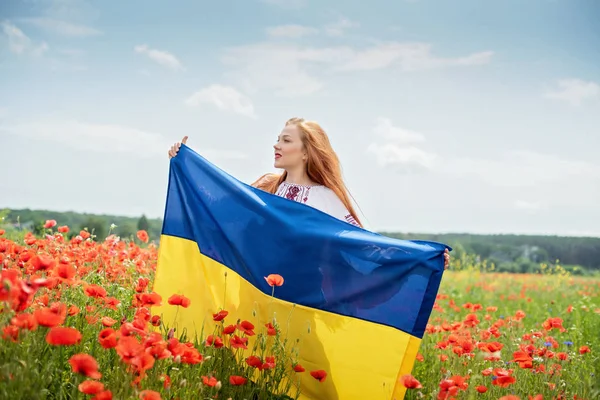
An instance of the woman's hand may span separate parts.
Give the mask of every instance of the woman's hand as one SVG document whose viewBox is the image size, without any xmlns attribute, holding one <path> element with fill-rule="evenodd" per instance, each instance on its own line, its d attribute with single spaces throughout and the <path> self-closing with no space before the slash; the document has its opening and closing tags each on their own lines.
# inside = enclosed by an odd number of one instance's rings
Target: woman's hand
<svg viewBox="0 0 600 400">
<path fill-rule="evenodd" d="M 447 269 L 449 265 L 450 257 L 448 249 L 445 249 L 444 256 L 444 269 Z"/>
<path fill-rule="evenodd" d="M 188 137 L 189 136 L 184 136 L 181 143 L 178 142 L 173 145 L 169 150 L 168 152 L 169 156 L 169 160 L 170 159 L 176 156 L 179 150 L 182 143 L 185 144 L 186 144 Z"/>
</svg>

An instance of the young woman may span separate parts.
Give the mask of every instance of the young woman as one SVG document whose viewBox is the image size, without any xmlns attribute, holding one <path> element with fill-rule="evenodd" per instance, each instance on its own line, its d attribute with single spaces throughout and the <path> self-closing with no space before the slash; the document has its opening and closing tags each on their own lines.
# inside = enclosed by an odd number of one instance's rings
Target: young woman
<svg viewBox="0 0 600 400">
<path fill-rule="evenodd" d="M 251 185 L 290 200 L 303 203 L 356 226 L 363 227 L 350 201 L 347 190 L 342 178 L 339 160 L 330 143 L 328 136 L 318 123 L 300 118 L 292 118 L 287 121 L 274 146 L 274 167 L 285 170 L 281 175 L 275 174 L 265 174 Z M 181 143 L 176 143 L 168 150 L 169 158 L 176 156 L 182 143 L 186 144 L 188 136 L 185 136 Z M 446 249 L 445 258 L 445 269 L 449 262 L 449 254 Z"/>
</svg>

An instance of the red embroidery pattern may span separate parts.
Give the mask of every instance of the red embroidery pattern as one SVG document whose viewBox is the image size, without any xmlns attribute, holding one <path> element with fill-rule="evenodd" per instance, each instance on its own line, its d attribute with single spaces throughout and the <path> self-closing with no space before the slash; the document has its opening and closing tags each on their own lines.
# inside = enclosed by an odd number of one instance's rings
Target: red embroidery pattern
<svg viewBox="0 0 600 400">
<path fill-rule="evenodd" d="M 286 198 L 289 200 L 296 200 L 296 198 L 300 190 L 297 186 L 290 186 L 286 194 Z"/>
<path fill-rule="evenodd" d="M 345 218 L 347 222 L 356 226 L 360 226 L 359 225 L 355 219 L 351 214 L 349 214 L 345 216 Z"/>
<path fill-rule="evenodd" d="M 304 186 L 300 185 L 290 184 L 284 182 L 280 186 L 275 194 L 281 197 L 285 197 L 286 199 L 303 203 L 307 202 L 309 196 L 310 188 L 309 186 Z"/>
</svg>

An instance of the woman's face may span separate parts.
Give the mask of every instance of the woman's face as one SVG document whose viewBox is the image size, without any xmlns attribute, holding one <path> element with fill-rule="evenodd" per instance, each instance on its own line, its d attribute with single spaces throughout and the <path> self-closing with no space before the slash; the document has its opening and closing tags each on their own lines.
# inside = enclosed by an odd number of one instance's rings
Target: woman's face
<svg viewBox="0 0 600 400">
<path fill-rule="evenodd" d="M 274 167 L 287 170 L 295 169 L 300 166 L 303 165 L 306 158 L 306 153 L 301 138 L 301 133 L 299 129 L 296 125 L 288 125 L 282 130 L 274 147 Z"/>
</svg>

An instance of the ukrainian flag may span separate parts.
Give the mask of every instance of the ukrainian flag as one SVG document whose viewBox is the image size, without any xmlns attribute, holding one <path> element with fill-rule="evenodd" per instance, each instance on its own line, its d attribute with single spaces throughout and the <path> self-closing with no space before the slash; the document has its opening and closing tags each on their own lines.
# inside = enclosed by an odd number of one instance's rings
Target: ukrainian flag
<svg viewBox="0 0 600 400">
<path fill-rule="evenodd" d="M 163 305 L 152 311 L 162 315 L 164 323 L 190 335 L 213 332 L 215 326 L 211 316 L 223 308 L 229 312 L 228 321 L 260 319 L 262 327 L 276 315 L 280 327 L 289 338 L 302 338 L 298 362 L 306 368 L 301 383 L 302 399 L 352 400 L 403 399 L 406 390 L 398 381 L 400 376 L 411 372 L 436 296 L 444 269 L 444 251 L 447 246 L 438 243 L 392 239 L 348 224 L 311 207 L 267 193 L 236 180 L 183 144 L 178 155 L 171 160 L 168 190 L 154 289 L 163 297 Z M 168 305 L 165 300 L 173 294 L 182 294 L 191 299 L 191 306 L 185 309 Z M 270 274 L 281 274 L 286 284 L 275 289 L 275 299 L 271 298 L 272 289 L 264 279 Z M 326 380 L 320 383 L 307 372 L 321 369 L 328 373 Z"/>
</svg>

